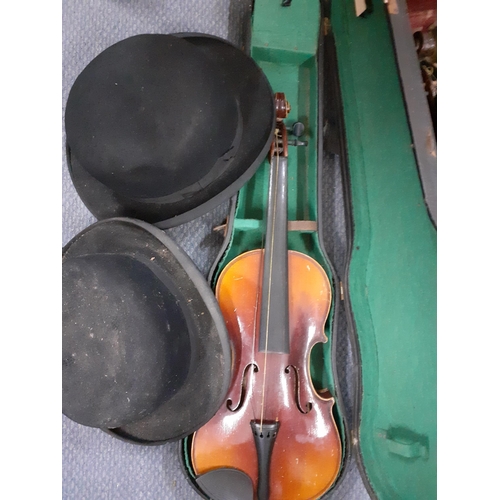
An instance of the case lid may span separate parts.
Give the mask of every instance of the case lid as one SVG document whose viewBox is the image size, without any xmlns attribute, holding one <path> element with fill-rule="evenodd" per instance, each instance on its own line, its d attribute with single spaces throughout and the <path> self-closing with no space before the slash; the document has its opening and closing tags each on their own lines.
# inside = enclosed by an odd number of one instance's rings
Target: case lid
<svg viewBox="0 0 500 500">
<path fill-rule="evenodd" d="M 160 230 L 144 222 L 123 218 L 100 221 L 78 235 L 63 248 L 63 414 L 81 424 L 102 428 L 133 442 L 155 444 L 181 438 L 195 431 L 213 416 L 222 403 L 230 382 L 231 352 L 224 321 L 213 293 L 206 281 L 186 254 Z"/>
<path fill-rule="evenodd" d="M 274 108 L 273 93 L 263 73 L 250 57 L 224 40 L 205 35 L 191 34 L 168 35 L 144 34 L 131 37 L 112 45 L 92 60 L 77 78 L 69 94 L 65 118 L 69 169 L 76 189 L 89 210 L 99 219 L 122 216 L 138 218 L 165 228 L 186 222 L 209 211 L 233 195 L 253 174 L 268 152 L 274 125 Z"/>
<path fill-rule="evenodd" d="M 359 358 L 354 361 L 360 372 L 359 387 L 356 395 L 353 435 L 353 444 L 359 455 L 371 496 L 381 499 L 436 499 L 437 455 L 436 257 L 437 233 L 427 210 L 412 143 L 387 13 L 382 3 L 374 3 L 369 15 L 363 18 L 356 17 L 350 1 L 344 0 L 336 3 L 331 19 L 338 61 L 338 71 L 343 104 L 348 164 L 348 219 L 353 225 L 352 252 L 347 272 L 343 279 L 348 320 L 356 334 L 355 343 L 359 345 Z"/>
</svg>

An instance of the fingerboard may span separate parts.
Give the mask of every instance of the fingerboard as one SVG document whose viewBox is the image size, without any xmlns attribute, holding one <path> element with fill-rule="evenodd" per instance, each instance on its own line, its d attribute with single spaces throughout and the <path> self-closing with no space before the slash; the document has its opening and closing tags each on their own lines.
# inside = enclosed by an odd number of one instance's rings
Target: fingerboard
<svg viewBox="0 0 500 500">
<path fill-rule="evenodd" d="M 270 163 L 269 190 L 264 255 L 264 266 L 262 276 L 262 285 L 259 348 L 259 352 L 289 353 L 288 268 L 288 221 L 287 170 L 288 164 L 286 156 L 273 156 Z"/>
</svg>

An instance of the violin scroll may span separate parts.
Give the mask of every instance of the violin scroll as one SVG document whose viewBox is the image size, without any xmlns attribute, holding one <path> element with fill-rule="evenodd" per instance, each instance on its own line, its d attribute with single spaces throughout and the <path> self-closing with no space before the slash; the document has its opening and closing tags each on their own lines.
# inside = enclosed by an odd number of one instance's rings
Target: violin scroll
<svg viewBox="0 0 500 500">
<path fill-rule="evenodd" d="M 285 126 L 283 121 L 288 115 L 291 109 L 289 102 L 285 99 L 285 93 L 275 93 L 275 105 L 276 117 L 275 138 L 271 145 L 269 156 L 269 161 L 271 161 L 274 156 L 288 157 L 288 139 L 286 126 Z"/>
</svg>

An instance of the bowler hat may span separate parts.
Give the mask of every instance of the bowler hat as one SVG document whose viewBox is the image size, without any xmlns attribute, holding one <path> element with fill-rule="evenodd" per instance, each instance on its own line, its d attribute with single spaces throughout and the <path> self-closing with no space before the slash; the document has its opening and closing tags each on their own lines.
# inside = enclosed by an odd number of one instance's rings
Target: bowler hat
<svg viewBox="0 0 500 500">
<path fill-rule="evenodd" d="M 157 444 L 189 435 L 209 420 L 222 404 L 229 386 L 231 367 L 231 351 L 224 321 L 212 290 L 189 257 L 162 230 L 142 221 L 126 218 L 115 218 L 97 222 L 72 239 L 63 249 L 63 352 L 62 363 L 63 385 L 63 414 L 81 424 L 104 429 L 120 437 L 139 443 Z"/>
<path fill-rule="evenodd" d="M 225 40 L 207 35 L 187 33 L 178 35 L 146 34 L 133 36 L 108 47 L 90 62 L 76 79 L 69 94 L 65 116 L 68 166 L 75 188 L 88 209 L 99 219 L 121 216 L 137 218 L 164 228 L 184 223 L 208 212 L 234 195 L 255 172 L 268 151 L 274 129 L 274 100 L 272 90 L 263 72 L 251 58 Z"/>
</svg>

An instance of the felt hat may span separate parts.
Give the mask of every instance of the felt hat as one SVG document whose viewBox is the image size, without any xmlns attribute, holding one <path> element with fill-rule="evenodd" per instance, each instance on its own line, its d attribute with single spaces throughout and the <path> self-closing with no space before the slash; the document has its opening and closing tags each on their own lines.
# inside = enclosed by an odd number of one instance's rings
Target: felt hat
<svg viewBox="0 0 500 500">
<path fill-rule="evenodd" d="M 107 48 L 88 64 L 75 81 L 69 94 L 65 115 L 68 166 L 75 188 L 88 209 L 99 219 L 121 216 L 137 218 L 164 228 L 184 223 L 208 212 L 234 195 L 255 172 L 268 152 L 274 128 L 274 99 L 272 90 L 263 72 L 251 58 L 227 41 L 207 35 L 186 33 L 176 35 L 146 34 L 130 37 Z"/>
<path fill-rule="evenodd" d="M 231 350 L 224 321 L 214 295 L 207 282 L 187 255 L 161 230 L 145 222 L 124 218 L 115 218 L 97 222 L 72 239 L 63 249 L 62 269 L 63 281 L 62 393 L 63 413 L 78 423 L 100 428 L 135 443 L 157 444 L 189 435 L 209 420 L 222 404 L 230 383 L 231 365 Z"/>
</svg>

